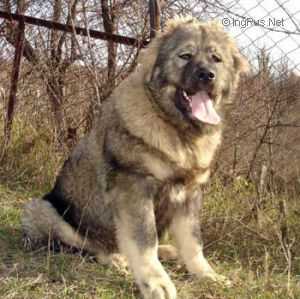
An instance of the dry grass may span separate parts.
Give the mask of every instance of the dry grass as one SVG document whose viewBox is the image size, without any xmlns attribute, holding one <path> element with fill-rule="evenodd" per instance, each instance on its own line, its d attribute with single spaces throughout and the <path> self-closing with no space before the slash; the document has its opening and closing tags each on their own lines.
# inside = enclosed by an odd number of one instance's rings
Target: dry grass
<svg viewBox="0 0 300 299">
<path fill-rule="evenodd" d="M 207 282 L 200 282 L 186 273 L 183 268 L 178 268 L 177 264 L 167 264 L 166 266 L 176 285 L 179 293 L 179 298 L 201 298 L 210 299 L 233 298 L 273 299 L 300 298 L 300 266 L 296 264 L 299 259 L 299 244 L 295 250 L 294 263 L 292 276 L 288 286 L 287 274 L 285 272 L 286 264 L 278 241 L 272 237 L 271 224 L 264 228 L 265 232 L 260 231 L 250 223 L 242 225 L 232 220 L 240 217 L 241 212 L 236 210 L 237 206 L 231 205 L 222 210 L 231 200 L 224 198 L 224 193 L 208 197 L 207 205 L 204 211 L 204 221 L 207 228 L 204 234 L 208 243 L 207 254 L 218 271 L 230 277 L 233 282 L 233 287 L 229 288 Z M 56 253 L 50 252 L 46 249 L 35 252 L 26 252 L 22 249 L 19 219 L 20 209 L 23 202 L 33 195 L 38 195 L 41 190 L 33 192 L 28 190 L 22 190 L 14 191 L 5 185 L 0 185 L 0 203 L 2 208 L 0 212 L 0 298 L 130 298 L 139 298 L 137 289 L 131 276 L 125 276 L 112 269 L 98 265 L 89 258 L 65 253 Z M 218 196 L 223 204 L 219 205 L 215 200 Z M 299 221 L 294 224 L 300 232 Z M 231 215 L 235 211 L 237 215 Z M 226 218 L 227 224 L 223 223 Z"/>
<path fill-rule="evenodd" d="M 275 299 L 300 298 L 300 235 L 299 200 L 288 196 L 276 197 L 266 196 L 262 200 L 261 211 L 254 210 L 256 199 L 254 187 L 242 179 L 226 187 L 215 181 L 207 193 L 202 216 L 203 230 L 207 256 L 219 273 L 227 275 L 233 281 L 233 287 L 228 288 L 212 283 L 197 280 L 186 273 L 183 267 L 179 267 L 174 263 L 165 264 L 178 290 L 179 298 L 186 299 L 192 298 L 215 299 Z M 22 204 L 30 198 L 40 196 L 49 189 L 64 158 L 51 143 L 51 136 L 41 127 L 39 131 L 16 121 L 11 147 L 8 155 L 0 167 L 0 298 L 104 298 L 140 298 L 131 275 L 127 276 L 93 262 L 90 258 L 66 253 L 53 253 L 46 249 L 35 252 L 25 252 L 22 247 L 19 216 Z M 278 208 L 279 200 L 285 199 L 288 208 L 285 222 L 288 229 L 288 241 L 291 246 L 292 261 L 289 278 L 287 264 L 282 245 L 280 213 Z"/>
</svg>

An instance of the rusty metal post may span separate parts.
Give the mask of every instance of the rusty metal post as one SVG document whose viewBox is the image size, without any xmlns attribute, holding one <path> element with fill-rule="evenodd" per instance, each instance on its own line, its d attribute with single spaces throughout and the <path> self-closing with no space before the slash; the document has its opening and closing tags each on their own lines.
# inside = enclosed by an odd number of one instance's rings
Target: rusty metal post
<svg viewBox="0 0 300 299">
<path fill-rule="evenodd" d="M 8 101 L 6 115 L 4 130 L 4 152 L 10 140 L 15 107 L 17 95 L 17 91 L 19 75 L 20 71 L 21 61 L 23 54 L 24 46 L 25 24 L 23 21 L 19 21 L 17 31 L 15 43 L 15 55 L 14 59 L 12 72 L 11 77 L 11 83 L 9 99 Z"/>
<path fill-rule="evenodd" d="M 160 31 L 161 28 L 160 23 L 161 19 L 160 18 L 161 14 L 160 1 L 158 0 L 149 0 L 149 6 L 150 24 L 150 39 L 154 38 L 156 34 L 156 32 Z"/>
</svg>

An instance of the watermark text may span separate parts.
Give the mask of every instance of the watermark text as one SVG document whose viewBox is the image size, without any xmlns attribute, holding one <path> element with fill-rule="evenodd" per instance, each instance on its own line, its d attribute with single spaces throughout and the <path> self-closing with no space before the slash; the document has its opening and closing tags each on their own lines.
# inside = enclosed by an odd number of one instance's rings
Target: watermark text
<svg viewBox="0 0 300 299">
<path fill-rule="evenodd" d="M 234 27 L 238 27 L 243 29 L 246 28 L 256 26 L 266 27 L 270 28 L 275 27 L 279 27 L 284 28 L 284 19 L 282 18 L 276 18 L 270 17 L 261 19 L 247 18 L 241 19 L 229 17 L 223 17 L 222 22 L 223 26 L 227 27 L 229 26 Z"/>
</svg>

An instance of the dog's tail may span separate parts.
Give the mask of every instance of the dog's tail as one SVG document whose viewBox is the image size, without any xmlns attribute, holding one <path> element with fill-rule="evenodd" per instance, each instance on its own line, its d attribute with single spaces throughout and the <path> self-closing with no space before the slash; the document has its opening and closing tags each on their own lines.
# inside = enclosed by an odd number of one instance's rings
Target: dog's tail
<svg viewBox="0 0 300 299">
<path fill-rule="evenodd" d="M 34 199 L 25 204 L 21 218 L 21 222 L 23 233 L 23 243 L 25 248 L 30 250 L 41 247 L 62 243 L 68 246 L 79 249 L 85 249 L 93 253 L 96 249 L 92 247 L 92 243 L 87 239 L 81 236 L 79 232 L 78 232 L 60 216 L 54 207 L 48 201 L 40 199 Z"/>
</svg>

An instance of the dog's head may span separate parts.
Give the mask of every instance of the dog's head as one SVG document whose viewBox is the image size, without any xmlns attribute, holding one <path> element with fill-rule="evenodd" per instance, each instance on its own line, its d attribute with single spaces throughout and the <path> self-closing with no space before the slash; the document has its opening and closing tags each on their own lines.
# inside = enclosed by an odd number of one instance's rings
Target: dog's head
<svg viewBox="0 0 300 299">
<path fill-rule="evenodd" d="M 241 55 L 234 42 L 223 29 L 220 25 L 215 22 L 202 23 L 193 18 L 179 18 L 169 22 L 164 32 L 157 37 L 141 55 L 142 63 L 145 67 L 146 74 L 145 81 L 153 94 L 156 103 L 160 108 L 173 122 L 182 127 L 193 126 L 193 127 L 216 126 L 221 123 L 221 104 L 230 98 L 237 85 L 240 74 L 247 71 L 248 63 Z"/>
</svg>

